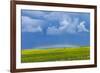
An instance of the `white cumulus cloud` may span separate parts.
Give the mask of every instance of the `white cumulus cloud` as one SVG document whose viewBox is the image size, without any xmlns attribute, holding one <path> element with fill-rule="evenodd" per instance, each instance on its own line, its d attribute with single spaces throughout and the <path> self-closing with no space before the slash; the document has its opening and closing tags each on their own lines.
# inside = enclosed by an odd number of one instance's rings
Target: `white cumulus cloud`
<svg viewBox="0 0 100 73">
<path fill-rule="evenodd" d="M 80 22 L 81 23 L 77 26 L 78 28 L 78 32 L 89 32 L 89 31 L 85 26 L 85 21 L 84 21 Z"/>
<path fill-rule="evenodd" d="M 66 18 L 68 19 L 63 19 L 60 23 L 60 25 L 59 30 L 64 32 L 71 33 L 76 33 L 76 27 L 79 21 L 79 19 L 78 18 L 74 18 L 73 21 L 71 17 Z"/>
<path fill-rule="evenodd" d="M 59 27 L 58 28 L 54 26 L 50 27 L 48 27 L 47 32 L 48 34 L 52 35 L 63 34 L 67 33 L 74 34 L 80 32 L 89 32 L 88 28 L 87 30 L 85 26 L 85 21 L 80 22 L 79 19 L 80 18 L 73 18 L 73 19 L 70 17 L 66 17 L 68 18 L 63 18 L 59 23 Z"/>
<path fill-rule="evenodd" d="M 80 18 L 75 14 L 71 13 L 73 14 L 69 13 L 61 12 L 46 12 L 46 13 L 43 11 L 23 11 L 22 22 L 22 32 L 44 32 L 44 28 L 45 30 L 45 31 L 47 34 L 54 35 L 69 33 L 70 34 L 75 34 L 81 32 L 89 32 L 89 30 L 87 29 L 85 25 L 86 21 L 81 21 L 80 23 Z M 50 24 L 52 25 L 49 25 Z"/>
<path fill-rule="evenodd" d="M 22 32 L 42 32 L 42 28 L 41 28 L 43 21 L 38 19 L 33 19 L 27 16 L 22 16 Z"/>
</svg>

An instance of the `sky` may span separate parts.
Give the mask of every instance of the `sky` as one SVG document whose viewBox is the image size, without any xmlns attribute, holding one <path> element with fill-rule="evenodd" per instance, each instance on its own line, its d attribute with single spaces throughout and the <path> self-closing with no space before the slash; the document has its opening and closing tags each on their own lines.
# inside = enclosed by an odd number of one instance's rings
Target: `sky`
<svg viewBox="0 0 100 73">
<path fill-rule="evenodd" d="M 90 13 L 79 12 L 57 11 L 51 11 L 35 10 L 28 10 L 22 9 L 21 12 L 21 48 L 23 49 L 27 49 L 42 48 L 59 47 L 65 47 L 74 46 L 72 47 L 79 46 L 89 46 L 90 44 Z"/>
</svg>

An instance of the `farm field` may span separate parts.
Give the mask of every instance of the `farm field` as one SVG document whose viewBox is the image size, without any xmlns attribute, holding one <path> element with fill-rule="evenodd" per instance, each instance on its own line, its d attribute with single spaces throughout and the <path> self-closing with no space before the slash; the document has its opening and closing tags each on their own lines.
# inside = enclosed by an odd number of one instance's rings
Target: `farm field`
<svg viewBox="0 0 100 73">
<path fill-rule="evenodd" d="M 55 61 L 65 61 L 80 60 L 86 60 L 90 59 L 90 47 L 86 46 L 81 46 L 83 47 L 76 47 L 70 48 L 72 47 L 67 48 L 69 47 L 65 48 L 67 47 L 63 48 L 52 48 L 38 49 L 22 49 L 21 54 L 21 62 L 24 63 L 38 62 L 42 62 Z"/>
</svg>

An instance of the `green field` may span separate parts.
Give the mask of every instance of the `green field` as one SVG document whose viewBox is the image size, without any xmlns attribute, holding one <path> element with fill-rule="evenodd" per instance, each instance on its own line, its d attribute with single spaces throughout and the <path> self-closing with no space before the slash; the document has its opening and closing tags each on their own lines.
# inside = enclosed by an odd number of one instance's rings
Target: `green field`
<svg viewBox="0 0 100 73">
<path fill-rule="evenodd" d="M 54 61 L 64 61 L 79 60 L 86 60 L 90 59 L 90 47 L 77 47 L 73 48 L 55 48 L 41 49 L 34 49 L 22 50 L 21 55 L 21 61 L 22 63 L 35 62 L 39 62 Z"/>
</svg>

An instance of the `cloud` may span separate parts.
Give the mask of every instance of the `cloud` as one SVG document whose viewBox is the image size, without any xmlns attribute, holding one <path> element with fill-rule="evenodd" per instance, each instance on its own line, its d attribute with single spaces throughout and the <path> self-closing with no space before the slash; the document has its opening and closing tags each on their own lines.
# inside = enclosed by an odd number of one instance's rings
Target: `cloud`
<svg viewBox="0 0 100 73">
<path fill-rule="evenodd" d="M 52 35 L 58 35 L 62 32 L 58 30 L 60 29 L 58 29 L 54 26 L 50 27 L 48 27 L 47 32 L 47 34 Z"/>
<path fill-rule="evenodd" d="M 57 11 L 56 12 L 51 11 L 49 12 L 49 11 L 38 11 L 38 10 L 35 10 L 35 11 L 34 10 L 22 10 L 22 30 L 23 32 L 46 32 L 48 35 L 59 35 L 59 34 L 65 34 L 65 33 L 69 33 L 69 34 L 75 34 L 80 32 L 89 32 L 89 30 L 85 27 L 85 23 L 87 22 L 87 20 L 85 20 L 82 18 L 83 15 L 82 14 L 78 14 L 78 13 L 70 13 L 70 12 L 57 12 Z M 86 15 L 84 15 L 86 17 Z M 80 22 L 80 21 L 82 21 Z M 81 19 L 80 18 L 81 18 Z M 84 21 L 83 21 L 84 20 Z M 44 30 L 45 29 L 45 30 Z"/>
<path fill-rule="evenodd" d="M 43 17 L 47 14 L 45 12 L 37 10 L 22 10 L 22 16 L 26 16 L 38 18 L 45 18 Z"/>
<path fill-rule="evenodd" d="M 79 19 L 78 18 L 74 18 L 72 21 L 72 18 L 67 16 L 68 17 L 63 17 L 63 18 L 59 23 L 59 27 L 58 28 L 54 27 L 49 27 L 47 32 L 50 34 L 61 34 L 68 33 L 72 34 L 76 33 L 76 29 L 78 28 L 76 28 L 79 22 Z"/>
<path fill-rule="evenodd" d="M 85 24 L 84 22 L 86 22 L 87 20 L 84 20 L 86 18 L 90 16 L 88 14 L 81 14 L 79 13 L 79 14 L 78 13 L 70 13 L 70 12 L 68 12 L 66 13 L 66 12 L 50 12 L 48 15 L 45 15 L 45 17 L 47 20 L 49 20 L 49 21 L 56 21 L 57 23 L 56 25 L 58 25 L 58 27 L 54 27 L 53 25 L 52 27 L 49 27 L 49 29 L 47 29 L 47 33 L 52 34 L 54 35 L 55 34 L 56 35 L 56 34 L 64 34 L 64 33 L 75 34 L 80 32 L 89 32 L 89 30 L 88 29 L 86 29 Z M 80 19 L 81 17 L 86 16 L 84 18 L 82 18 L 82 20 Z M 84 21 L 82 21 L 83 19 Z M 81 23 L 80 21 L 82 21 Z M 55 25 L 55 24 L 52 24 Z M 87 15 L 88 15 L 88 16 Z"/>
<path fill-rule="evenodd" d="M 63 18 L 61 22 L 60 20 L 59 27 L 58 28 L 53 26 L 48 28 L 47 31 L 48 34 L 52 35 L 56 35 L 68 33 L 71 34 L 75 34 L 79 32 L 89 32 L 88 28 L 87 30 L 85 26 L 85 21 L 80 22 L 79 19 L 80 18 L 76 18 L 66 17 L 67 18 Z"/>
<path fill-rule="evenodd" d="M 70 17 L 66 17 L 68 18 L 64 18 L 60 23 L 60 25 L 59 30 L 64 32 L 71 33 L 71 34 L 76 33 L 76 26 L 78 25 L 79 21 L 79 19 L 77 18 L 73 18 L 73 19 Z"/>
<path fill-rule="evenodd" d="M 60 12 L 51 12 L 47 14 L 43 17 L 49 21 L 57 21 L 62 18 L 60 17 L 64 14 Z"/>
<path fill-rule="evenodd" d="M 80 24 L 76 27 L 78 28 L 78 32 L 89 32 L 89 31 L 85 26 L 85 21 L 84 21 L 80 22 Z"/>
<path fill-rule="evenodd" d="M 42 20 L 37 19 L 33 19 L 27 16 L 22 16 L 22 32 L 42 32 L 42 27 L 44 23 L 44 21 Z"/>
</svg>

